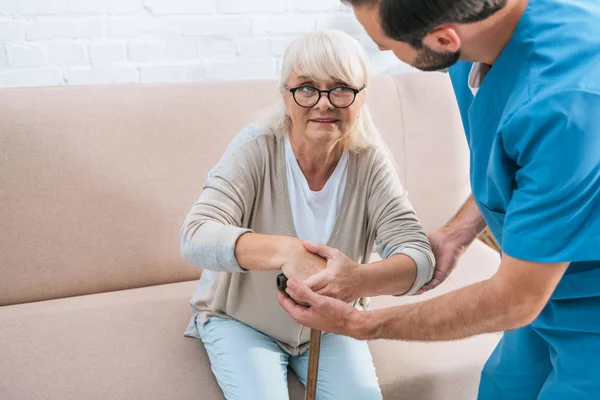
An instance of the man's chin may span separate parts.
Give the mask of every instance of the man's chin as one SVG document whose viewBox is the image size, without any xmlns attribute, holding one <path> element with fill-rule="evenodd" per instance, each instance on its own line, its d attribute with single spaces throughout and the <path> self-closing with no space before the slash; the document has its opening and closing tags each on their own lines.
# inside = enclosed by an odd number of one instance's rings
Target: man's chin
<svg viewBox="0 0 600 400">
<path fill-rule="evenodd" d="M 443 53 L 435 52 L 425 46 L 420 52 L 413 65 L 417 69 L 428 72 L 445 70 L 456 64 L 460 59 L 461 54 L 460 50 L 454 53 Z"/>
</svg>

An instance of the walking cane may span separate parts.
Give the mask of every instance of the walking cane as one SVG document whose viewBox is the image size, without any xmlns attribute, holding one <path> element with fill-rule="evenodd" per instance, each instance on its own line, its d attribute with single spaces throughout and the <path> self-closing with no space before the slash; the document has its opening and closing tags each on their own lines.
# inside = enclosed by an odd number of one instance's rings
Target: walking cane
<svg viewBox="0 0 600 400">
<path fill-rule="evenodd" d="M 318 374 L 319 357 L 321 341 L 321 331 L 316 329 L 311 329 L 310 334 L 309 355 L 306 387 L 304 400 L 316 400 L 316 394 Z M 279 274 L 277 278 L 277 286 L 280 291 L 285 291 L 287 284 L 287 277 L 283 274 Z"/>
</svg>

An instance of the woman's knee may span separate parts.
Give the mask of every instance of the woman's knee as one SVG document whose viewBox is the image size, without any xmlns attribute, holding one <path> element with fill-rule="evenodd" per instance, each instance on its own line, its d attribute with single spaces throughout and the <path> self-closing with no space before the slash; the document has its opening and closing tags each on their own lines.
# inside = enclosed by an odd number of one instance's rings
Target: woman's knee
<svg viewBox="0 0 600 400">
<path fill-rule="evenodd" d="M 211 363 L 211 369 L 227 400 L 242 400 L 287 399 L 288 394 L 287 385 L 287 369 L 288 359 L 273 340 L 247 326 L 233 320 L 213 319 L 200 329 L 201 335 Z"/>
</svg>

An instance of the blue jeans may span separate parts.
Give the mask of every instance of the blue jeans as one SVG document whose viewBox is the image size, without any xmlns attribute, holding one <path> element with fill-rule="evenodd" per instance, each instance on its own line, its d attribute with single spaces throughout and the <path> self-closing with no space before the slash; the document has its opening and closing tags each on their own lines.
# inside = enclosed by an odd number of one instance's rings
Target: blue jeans
<svg viewBox="0 0 600 400">
<path fill-rule="evenodd" d="M 242 400 L 288 399 L 287 371 L 290 366 L 304 386 L 306 384 L 308 361 L 308 350 L 299 356 L 291 356 L 283 351 L 273 339 L 238 321 L 214 317 L 204 324 L 198 323 L 198 331 L 210 358 L 212 370 L 227 400 Z M 317 389 L 317 400 L 343 399 L 348 400 L 381 400 L 382 398 L 371 354 L 366 342 L 335 334 L 325 334 L 322 339 Z"/>
</svg>

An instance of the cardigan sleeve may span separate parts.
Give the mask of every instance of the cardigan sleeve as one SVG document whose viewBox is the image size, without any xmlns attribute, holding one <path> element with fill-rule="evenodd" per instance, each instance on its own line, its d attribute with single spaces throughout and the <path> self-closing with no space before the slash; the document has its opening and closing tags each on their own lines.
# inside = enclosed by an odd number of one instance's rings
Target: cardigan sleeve
<svg viewBox="0 0 600 400">
<path fill-rule="evenodd" d="M 432 279 L 435 265 L 435 260 L 431 246 L 402 185 L 395 169 L 389 159 L 381 154 L 377 154 L 372 177 L 370 181 L 368 201 L 368 215 L 370 220 L 374 221 L 376 232 L 375 238 L 376 242 L 376 250 L 382 259 L 386 259 L 396 254 L 403 254 L 413 259 L 417 267 L 417 276 L 415 282 L 406 294 L 410 295 L 415 294 L 418 290 Z"/>
<path fill-rule="evenodd" d="M 190 263 L 208 270 L 230 272 L 246 272 L 235 259 L 235 245 L 239 237 L 251 230 L 243 226 L 243 221 L 252 208 L 256 197 L 260 166 L 264 161 L 260 147 L 256 142 L 256 131 L 250 126 L 243 129 L 235 138 L 219 162 L 210 172 L 200 197 L 190 210 L 184 222 L 181 232 L 181 249 L 183 257 Z"/>
</svg>

